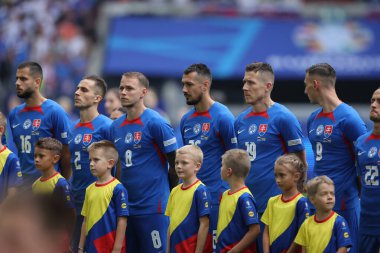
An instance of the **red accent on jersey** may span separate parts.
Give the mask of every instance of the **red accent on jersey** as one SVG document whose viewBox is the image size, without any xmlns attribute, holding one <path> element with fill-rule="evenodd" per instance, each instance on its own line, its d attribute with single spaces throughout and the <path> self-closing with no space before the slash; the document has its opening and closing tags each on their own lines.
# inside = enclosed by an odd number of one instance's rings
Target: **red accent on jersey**
<svg viewBox="0 0 380 253">
<path fill-rule="evenodd" d="M 41 106 L 37 106 L 35 107 L 23 107 L 25 108 L 20 111 L 21 112 L 36 111 L 42 114 L 44 114 L 42 110 L 42 107 Z"/>
<path fill-rule="evenodd" d="M 269 119 L 269 115 L 268 115 L 267 111 L 259 112 L 255 112 L 251 111 L 250 113 L 245 116 L 245 118 L 247 118 L 253 116 L 259 116 Z"/>
<path fill-rule="evenodd" d="M 121 127 L 126 126 L 124 125 L 137 124 L 143 126 L 143 124 L 140 117 L 132 120 L 128 120 L 126 117 L 125 119 L 120 126 Z"/>
<path fill-rule="evenodd" d="M 195 112 L 189 117 L 191 118 L 195 117 L 202 116 L 206 117 L 210 119 L 212 118 L 209 112 L 210 111 L 205 111 L 207 112 Z"/>
<path fill-rule="evenodd" d="M 80 122 L 74 127 L 76 128 L 83 127 L 88 128 L 94 131 L 94 127 L 92 123 L 93 122 L 89 122 L 81 123 Z"/>
<path fill-rule="evenodd" d="M 116 231 L 112 231 L 112 232 L 98 238 L 99 239 L 94 240 L 94 244 L 96 249 L 98 253 L 107 253 L 112 251 L 114 246 L 116 235 Z M 126 241 L 125 236 L 122 244 L 122 248 L 120 252 L 125 252 L 126 250 Z"/>
<path fill-rule="evenodd" d="M 321 111 L 316 117 L 316 119 L 323 117 L 325 117 L 329 118 L 334 122 L 335 122 L 335 118 L 334 117 L 333 112 L 331 112 L 325 113 Z"/>
</svg>

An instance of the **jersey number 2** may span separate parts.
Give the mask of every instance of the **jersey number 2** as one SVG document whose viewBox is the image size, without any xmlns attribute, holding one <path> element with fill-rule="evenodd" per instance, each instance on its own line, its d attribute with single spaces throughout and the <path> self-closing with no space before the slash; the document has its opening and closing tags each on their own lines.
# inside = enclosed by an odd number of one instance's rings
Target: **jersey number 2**
<svg viewBox="0 0 380 253">
<path fill-rule="evenodd" d="M 378 178 L 379 174 L 377 166 L 366 166 L 366 171 L 364 179 L 365 184 L 371 186 L 379 186 L 379 182 Z"/>
</svg>

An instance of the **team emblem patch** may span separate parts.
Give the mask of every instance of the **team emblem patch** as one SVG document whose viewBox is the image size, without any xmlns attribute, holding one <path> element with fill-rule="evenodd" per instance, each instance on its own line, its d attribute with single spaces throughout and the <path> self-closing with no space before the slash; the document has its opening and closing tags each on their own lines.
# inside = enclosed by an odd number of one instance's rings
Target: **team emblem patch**
<svg viewBox="0 0 380 253">
<path fill-rule="evenodd" d="M 261 124 L 260 123 L 258 132 L 260 136 L 266 135 L 265 134 L 267 131 L 267 126 L 269 125 L 265 124 Z"/>
<path fill-rule="evenodd" d="M 377 148 L 375 147 L 371 147 L 369 151 L 368 152 L 368 156 L 369 158 L 373 158 L 376 154 L 377 152 Z"/>
<path fill-rule="evenodd" d="M 74 140 L 75 144 L 79 144 L 80 143 L 82 139 L 82 135 L 81 134 L 77 134 Z"/>
<path fill-rule="evenodd" d="M 333 126 L 331 125 L 326 125 L 324 128 L 324 134 L 325 138 L 327 138 L 331 135 L 333 130 Z"/>
<path fill-rule="evenodd" d="M 32 128 L 34 131 L 38 129 L 40 127 L 41 123 L 41 119 L 34 119 L 32 124 Z"/>
<path fill-rule="evenodd" d="M 323 125 L 319 125 L 316 130 L 316 134 L 319 136 L 323 133 L 324 128 Z"/>
<path fill-rule="evenodd" d="M 252 126 L 251 124 L 248 130 L 248 131 L 250 135 L 254 134 L 257 130 L 257 128 L 256 124 L 252 124 Z"/>
<path fill-rule="evenodd" d="M 83 139 L 83 144 L 87 145 L 91 143 L 92 139 L 92 134 L 84 134 Z"/>
<path fill-rule="evenodd" d="M 24 122 L 23 127 L 25 129 L 29 129 L 31 125 L 32 124 L 30 119 L 28 119 Z"/>
<path fill-rule="evenodd" d="M 193 132 L 196 134 L 198 134 L 200 132 L 201 128 L 200 124 L 196 124 L 193 128 Z"/>
<path fill-rule="evenodd" d="M 131 133 L 127 133 L 127 134 L 125 138 L 125 143 L 129 144 L 130 143 L 132 142 L 132 134 Z"/>
<path fill-rule="evenodd" d="M 133 134 L 134 139 L 134 143 L 137 144 L 141 141 L 142 136 L 142 132 L 141 131 L 139 132 L 134 132 L 134 136 Z"/>
<path fill-rule="evenodd" d="M 202 128 L 202 133 L 206 134 L 207 133 L 209 132 L 210 128 L 210 123 L 203 123 Z"/>
</svg>

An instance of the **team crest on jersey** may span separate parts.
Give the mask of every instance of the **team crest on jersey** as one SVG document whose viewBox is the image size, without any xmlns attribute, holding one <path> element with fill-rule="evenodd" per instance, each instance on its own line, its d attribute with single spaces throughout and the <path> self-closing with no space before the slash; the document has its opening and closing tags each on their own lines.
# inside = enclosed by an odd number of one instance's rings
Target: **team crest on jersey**
<svg viewBox="0 0 380 253">
<path fill-rule="evenodd" d="M 196 124 L 193 128 L 193 132 L 196 134 L 198 134 L 200 132 L 201 128 L 200 124 Z"/>
<path fill-rule="evenodd" d="M 40 126 L 41 124 L 41 119 L 34 119 L 32 125 L 32 130 L 36 131 Z"/>
<path fill-rule="evenodd" d="M 81 134 L 77 134 L 74 140 L 75 144 L 79 144 L 80 143 L 82 139 L 82 135 Z"/>
<path fill-rule="evenodd" d="M 207 134 L 209 132 L 210 128 L 210 123 L 203 123 L 202 128 L 202 133 Z"/>
<path fill-rule="evenodd" d="M 249 126 L 248 132 L 250 135 L 254 134 L 257 130 L 257 125 L 255 124 L 253 124 Z"/>
<path fill-rule="evenodd" d="M 260 123 L 258 132 L 260 136 L 266 135 L 265 134 L 267 131 L 267 126 L 269 125 L 265 124 L 261 124 Z"/>
<path fill-rule="evenodd" d="M 319 136 L 323 133 L 324 128 L 323 125 L 319 125 L 316 130 L 316 134 Z"/>
<path fill-rule="evenodd" d="M 134 132 L 133 139 L 134 137 L 134 143 L 137 144 L 141 141 L 142 136 L 142 132 L 141 131 L 139 132 Z"/>
<path fill-rule="evenodd" d="M 129 144 L 130 143 L 132 142 L 132 134 L 131 133 L 127 133 L 127 134 L 125 138 L 125 143 Z"/>
<path fill-rule="evenodd" d="M 368 152 L 368 156 L 369 158 L 373 158 L 376 154 L 377 152 L 377 148 L 375 147 L 371 147 L 369 151 Z"/>
<path fill-rule="evenodd" d="M 326 125 L 324 128 L 324 134 L 325 138 L 327 138 L 331 135 L 333 130 L 333 126 L 331 125 Z"/>
<path fill-rule="evenodd" d="M 23 127 L 25 129 L 29 129 L 31 125 L 32 124 L 30 119 L 28 119 L 24 122 Z"/>
<path fill-rule="evenodd" d="M 84 134 L 83 139 L 83 144 L 87 145 L 91 143 L 92 139 L 92 134 Z"/>
</svg>

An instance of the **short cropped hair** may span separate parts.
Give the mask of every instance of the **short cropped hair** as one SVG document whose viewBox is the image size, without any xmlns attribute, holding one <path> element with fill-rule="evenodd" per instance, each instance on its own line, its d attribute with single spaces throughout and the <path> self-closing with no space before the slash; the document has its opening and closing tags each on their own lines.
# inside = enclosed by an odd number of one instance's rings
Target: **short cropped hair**
<svg viewBox="0 0 380 253">
<path fill-rule="evenodd" d="M 2 112 L 0 110 L 0 126 L 4 126 L 2 127 L 6 128 L 7 122 L 6 118 Z"/>
<path fill-rule="evenodd" d="M 336 76 L 336 72 L 334 68 L 330 65 L 327 63 L 320 63 L 313 65 L 306 69 L 306 73 L 310 75 L 316 75 L 327 78 L 332 80 L 335 85 Z"/>
<path fill-rule="evenodd" d="M 134 78 L 138 80 L 140 84 L 141 85 L 146 88 L 149 88 L 149 81 L 145 75 L 140 72 L 127 72 L 122 75 L 122 76 L 126 78 Z"/>
<path fill-rule="evenodd" d="M 32 77 L 36 78 L 40 77 L 39 78 L 43 79 L 43 71 L 41 65 L 36 62 L 28 61 L 20 64 L 17 68 L 17 69 L 21 69 L 28 68 L 31 76 L 34 76 Z"/>
<path fill-rule="evenodd" d="M 193 64 L 189 66 L 189 67 L 184 70 L 183 74 L 187 75 L 188 74 L 193 73 L 191 72 L 196 72 L 198 75 L 203 77 L 209 80 L 211 85 L 212 79 L 212 75 L 210 70 L 206 64 L 200 63 L 196 63 L 198 64 Z"/>
<path fill-rule="evenodd" d="M 43 137 L 45 138 L 41 138 L 35 143 L 35 147 L 37 147 L 43 149 L 49 150 L 58 155 L 61 155 L 63 146 L 61 142 L 59 140 L 49 137 Z"/>
<path fill-rule="evenodd" d="M 299 157 L 293 153 L 287 153 L 277 158 L 275 162 L 275 167 L 279 165 L 285 166 L 290 169 L 294 172 L 296 172 L 300 173 L 300 179 L 297 183 L 297 187 L 300 192 L 304 192 L 304 183 L 306 179 L 306 167 Z"/>
<path fill-rule="evenodd" d="M 257 73 L 258 72 L 263 75 L 267 74 L 268 75 L 269 75 L 270 80 L 272 83 L 273 85 L 274 81 L 274 72 L 270 64 L 269 63 L 261 62 L 255 62 L 247 65 L 246 66 L 245 71 L 248 72 L 253 72 Z M 267 81 L 266 79 L 265 81 Z"/>
<path fill-rule="evenodd" d="M 322 175 L 323 176 L 319 176 L 315 177 L 309 181 L 308 182 L 306 186 L 308 197 L 312 197 L 315 196 L 318 190 L 319 186 L 323 183 L 325 183 L 329 185 L 333 185 L 334 187 L 334 183 L 328 176 Z"/>
<path fill-rule="evenodd" d="M 227 151 L 226 151 L 222 157 L 222 165 L 228 168 L 231 168 L 235 176 L 241 178 L 246 178 L 249 172 L 251 164 L 250 159 L 248 154 L 245 150 L 239 149 L 232 149 Z"/>
<path fill-rule="evenodd" d="M 106 140 L 102 140 L 102 141 L 95 142 L 90 145 L 87 150 L 88 150 L 89 153 L 93 152 L 96 150 L 102 150 L 104 154 L 104 155 L 108 160 L 112 160 L 111 159 L 115 161 L 115 163 L 118 161 L 119 157 L 118 152 L 114 144 L 110 141 Z"/>
<path fill-rule="evenodd" d="M 177 148 L 176 154 L 187 154 L 191 155 L 194 161 L 201 164 L 203 163 L 203 158 L 204 156 L 202 150 L 198 146 L 194 145 L 186 145 L 182 147 L 178 149 Z"/>
<path fill-rule="evenodd" d="M 104 98 L 107 91 L 107 84 L 104 79 L 99 76 L 95 75 L 87 75 L 89 76 L 85 76 L 83 79 L 91 80 L 95 82 L 96 92 L 96 93 Z"/>
</svg>

